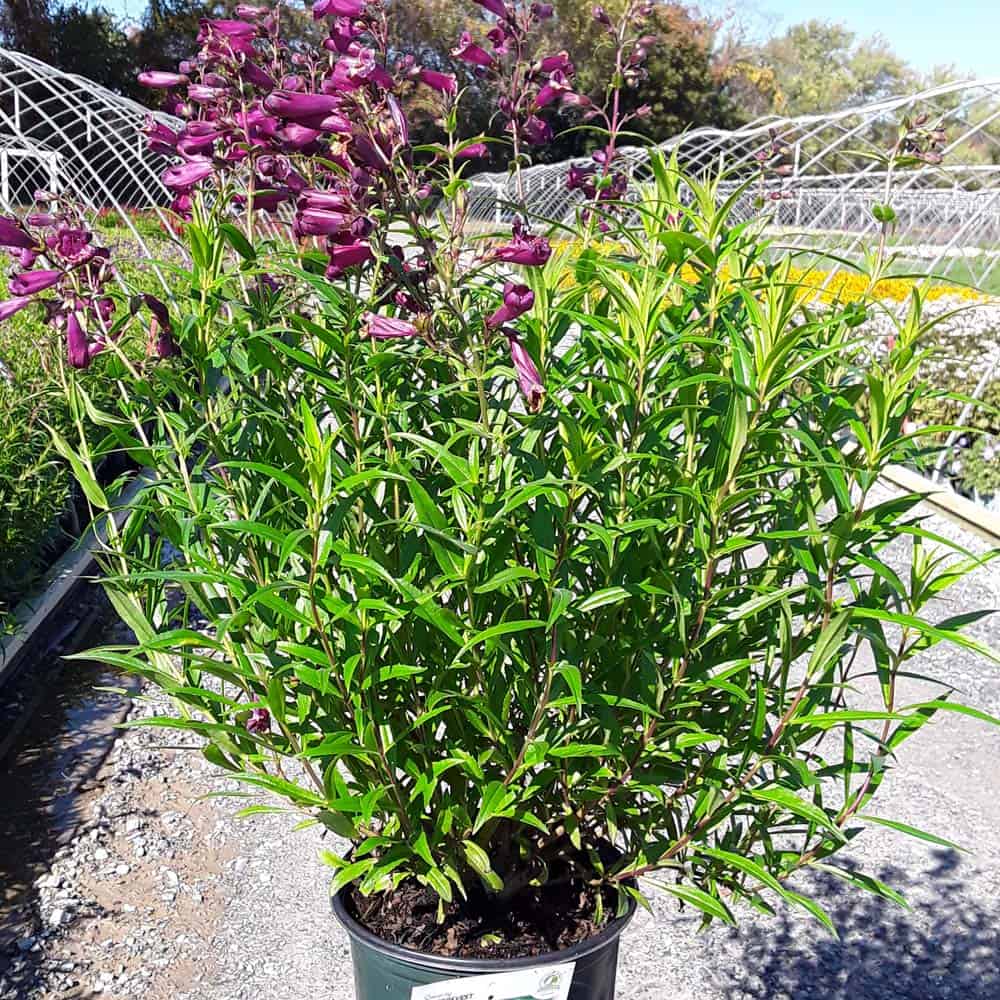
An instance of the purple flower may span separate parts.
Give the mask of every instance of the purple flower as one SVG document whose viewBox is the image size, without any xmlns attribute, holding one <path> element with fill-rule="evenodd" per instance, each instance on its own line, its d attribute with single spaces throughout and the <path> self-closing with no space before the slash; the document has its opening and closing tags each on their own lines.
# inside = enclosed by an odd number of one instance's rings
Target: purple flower
<svg viewBox="0 0 1000 1000">
<path fill-rule="evenodd" d="M 543 266 L 551 256 L 551 248 L 548 240 L 542 237 L 533 238 L 521 233 L 516 233 L 510 242 L 496 248 L 492 254 L 493 259 L 507 263 L 525 266 Z"/>
<path fill-rule="evenodd" d="M 70 365 L 75 368 L 84 369 L 88 367 L 95 356 L 104 348 L 106 344 L 89 342 L 82 325 L 76 312 L 71 312 L 66 319 L 67 354 Z"/>
<path fill-rule="evenodd" d="M 535 115 L 531 115 L 521 126 L 521 133 L 524 139 L 533 145 L 539 146 L 551 143 L 553 136 L 553 129 L 549 123 Z"/>
<path fill-rule="evenodd" d="M 489 155 L 489 150 L 487 144 L 483 142 L 477 142 L 464 147 L 455 154 L 455 158 L 459 160 L 465 159 L 482 158 Z"/>
<path fill-rule="evenodd" d="M 149 147 L 152 152 L 170 155 L 174 154 L 178 138 L 178 134 L 164 124 L 153 119 L 148 119 L 146 126 L 146 131 Z"/>
<path fill-rule="evenodd" d="M 37 247 L 37 241 L 18 224 L 16 220 L 0 217 L 0 246 L 31 250 Z"/>
<path fill-rule="evenodd" d="M 250 39 L 256 36 L 258 29 L 254 24 L 242 20 L 222 19 L 204 19 L 200 22 L 202 27 L 201 35 L 213 34 L 232 39 Z M 201 36 L 198 40 L 205 40 Z"/>
<path fill-rule="evenodd" d="M 147 293 L 142 296 L 143 301 L 152 314 L 150 322 L 150 334 L 148 346 L 148 352 L 162 359 L 180 355 L 180 349 L 173 337 L 173 328 L 166 305 L 159 298 Z"/>
<path fill-rule="evenodd" d="M 32 296 L 51 287 L 60 281 L 63 275 L 62 271 L 51 269 L 21 272 L 10 281 L 10 292 L 16 296 Z"/>
<path fill-rule="evenodd" d="M 342 192 L 307 188 L 301 192 L 296 206 L 301 210 L 310 209 L 324 209 L 347 212 L 351 203 L 349 197 Z"/>
<path fill-rule="evenodd" d="M 610 18 L 606 10 L 600 5 L 593 6 L 592 14 L 595 20 L 603 26 L 607 28 L 612 28 L 613 26 Z"/>
<path fill-rule="evenodd" d="M 334 245 L 329 248 L 330 261 L 325 275 L 330 279 L 336 278 L 349 268 L 368 262 L 374 258 L 370 247 L 360 242 L 341 245 Z"/>
<path fill-rule="evenodd" d="M 473 41 L 472 36 L 468 31 L 464 31 L 460 38 L 458 46 L 450 51 L 453 57 L 467 63 L 487 68 L 493 65 L 494 59 L 487 51 Z"/>
<path fill-rule="evenodd" d="M 531 12 L 535 19 L 539 21 L 547 20 L 553 16 L 554 11 L 554 7 L 552 3 L 540 3 L 536 2 L 531 5 Z"/>
<path fill-rule="evenodd" d="M 85 262 L 94 256 L 95 250 L 91 246 L 93 234 L 86 230 L 79 228 L 66 228 L 60 230 L 45 242 L 68 262 L 74 265 L 78 265 Z"/>
<path fill-rule="evenodd" d="M 26 216 L 26 220 L 27 224 L 35 228 L 40 228 L 53 226 L 56 221 L 56 217 L 50 213 L 32 213 Z"/>
<path fill-rule="evenodd" d="M 408 120 L 401 106 L 395 96 L 391 94 L 387 98 L 387 102 L 391 118 L 395 126 L 399 144 L 404 147 L 409 145 L 410 136 Z M 444 74 L 436 74 L 440 76 L 444 76 Z"/>
<path fill-rule="evenodd" d="M 320 19 L 326 16 L 347 17 L 352 18 L 357 17 L 363 13 L 366 6 L 366 0 L 316 0 L 312 9 L 314 19 Z"/>
<path fill-rule="evenodd" d="M 565 49 L 557 53 L 543 58 L 536 63 L 534 69 L 539 72 L 547 73 L 560 72 L 570 77 L 574 72 L 574 67 Z"/>
<path fill-rule="evenodd" d="M 456 95 L 458 87 L 456 77 L 452 74 L 444 73 L 422 68 L 419 75 L 421 82 L 438 92 L 450 95 Z"/>
<path fill-rule="evenodd" d="M 265 189 L 255 190 L 252 197 L 252 209 L 261 210 L 271 213 L 276 212 L 279 207 L 291 197 L 291 192 L 286 189 L 269 189 L 265 187 Z"/>
<path fill-rule="evenodd" d="M 478 4 L 501 19 L 505 19 L 510 16 L 510 12 L 502 0 L 473 0 Z"/>
<path fill-rule="evenodd" d="M 246 728 L 248 732 L 259 735 L 270 733 L 270 714 L 268 710 L 263 708 L 257 708 L 252 710 L 246 723 Z"/>
<path fill-rule="evenodd" d="M 360 336 L 380 340 L 416 337 L 417 330 L 414 325 L 402 319 L 379 316 L 368 311 L 362 317 L 363 325 Z"/>
<path fill-rule="evenodd" d="M 349 217 L 343 213 L 325 209 L 313 208 L 307 208 L 297 214 L 295 221 L 295 228 L 298 235 L 313 236 L 328 236 L 337 234 L 343 231 L 350 223 Z"/>
<path fill-rule="evenodd" d="M 520 388 L 525 398 L 529 412 L 536 413 L 540 411 L 545 390 L 539 371 L 532 358 L 516 335 L 511 331 L 506 331 L 512 362 L 514 366 Z"/>
<path fill-rule="evenodd" d="M 349 134 L 351 130 L 349 121 L 337 111 L 341 105 L 341 98 L 335 95 L 312 93 L 299 93 L 284 91 L 275 91 L 266 98 L 263 103 L 264 109 L 288 121 L 319 131 L 325 130 Z"/>
<path fill-rule="evenodd" d="M 486 321 L 488 326 L 495 328 L 512 321 L 530 310 L 534 303 L 535 296 L 528 286 L 511 282 L 507 282 L 504 287 L 503 296 L 503 305 L 494 312 Z"/>
<path fill-rule="evenodd" d="M 301 151 L 315 145 L 322 136 L 322 132 L 296 123 L 290 123 L 277 134 L 286 148 L 295 151 Z"/>
<path fill-rule="evenodd" d="M 29 296 L 21 296 L 8 299 L 0 303 L 0 322 L 6 320 L 31 303 L 34 300 Z"/>
<path fill-rule="evenodd" d="M 566 186 L 568 190 L 582 190 L 588 197 L 592 197 L 596 190 L 594 182 L 595 168 L 590 166 L 571 165 L 567 174 Z"/>
<path fill-rule="evenodd" d="M 205 157 L 196 157 L 187 162 L 169 167 L 162 175 L 162 180 L 165 186 L 173 190 L 184 191 L 188 190 L 211 175 L 215 168 L 212 160 Z"/>
<path fill-rule="evenodd" d="M 556 100 L 561 98 L 571 90 L 570 84 L 565 74 L 560 69 L 551 73 L 549 80 L 540 90 L 535 100 L 535 108 L 539 109 L 544 107 Z"/>
<path fill-rule="evenodd" d="M 339 60 L 325 82 L 324 89 L 331 87 L 335 91 L 351 92 L 359 89 L 367 83 L 384 90 L 393 90 L 394 81 L 384 67 L 379 63 L 370 49 L 363 49 L 356 55 L 346 55 Z"/>
<path fill-rule="evenodd" d="M 250 60 L 245 60 L 240 67 L 239 73 L 242 79 L 254 86 L 267 91 L 273 90 L 275 86 L 275 81 L 269 74 L 255 63 Z"/>
<path fill-rule="evenodd" d="M 189 79 L 185 74 L 160 71 L 147 71 L 138 74 L 137 80 L 141 86 L 157 89 L 166 89 L 177 86 L 181 86 L 189 83 Z"/>
</svg>

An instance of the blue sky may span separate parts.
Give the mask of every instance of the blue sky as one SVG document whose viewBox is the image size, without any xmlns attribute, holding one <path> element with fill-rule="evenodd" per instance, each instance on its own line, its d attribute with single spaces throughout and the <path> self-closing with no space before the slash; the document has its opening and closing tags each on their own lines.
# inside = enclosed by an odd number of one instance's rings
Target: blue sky
<svg viewBox="0 0 1000 1000">
<path fill-rule="evenodd" d="M 792 0 L 757 0 L 756 8 L 777 34 L 790 25 L 814 18 L 843 23 L 862 36 L 882 34 L 898 54 L 919 70 L 929 70 L 936 66 L 954 64 L 958 70 L 975 75 L 1000 77 L 1000 0 L 854 0 L 839 0 L 823 3 L 811 3 Z"/>
</svg>

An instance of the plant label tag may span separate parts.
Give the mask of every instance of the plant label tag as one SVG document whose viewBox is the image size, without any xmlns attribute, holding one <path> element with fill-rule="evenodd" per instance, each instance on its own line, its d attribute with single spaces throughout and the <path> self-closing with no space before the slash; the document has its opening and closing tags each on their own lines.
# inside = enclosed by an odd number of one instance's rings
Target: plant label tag
<svg viewBox="0 0 1000 1000">
<path fill-rule="evenodd" d="M 509 972 L 454 979 L 415 987 L 411 991 L 410 1000 L 567 1000 L 574 973 L 575 963 L 571 962 Z"/>
</svg>

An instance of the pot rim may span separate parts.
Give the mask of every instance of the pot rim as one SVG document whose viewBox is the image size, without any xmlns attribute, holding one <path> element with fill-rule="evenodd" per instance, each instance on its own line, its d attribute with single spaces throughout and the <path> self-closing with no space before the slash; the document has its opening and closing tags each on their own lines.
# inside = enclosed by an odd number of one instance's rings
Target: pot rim
<svg viewBox="0 0 1000 1000">
<path fill-rule="evenodd" d="M 352 940 L 411 965 L 445 971 L 453 971 L 462 975 L 511 971 L 579 960 L 615 942 L 633 918 L 637 907 L 636 898 L 629 896 L 627 913 L 613 919 L 598 933 L 567 948 L 534 956 L 504 959 L 481 959 L 422 952 L 387 941 L 361 925 L 347 910 L 344 900 L 348 886 L 344 886 L 330 898 L 334 915 L 345 929 Z"/>
</svg>

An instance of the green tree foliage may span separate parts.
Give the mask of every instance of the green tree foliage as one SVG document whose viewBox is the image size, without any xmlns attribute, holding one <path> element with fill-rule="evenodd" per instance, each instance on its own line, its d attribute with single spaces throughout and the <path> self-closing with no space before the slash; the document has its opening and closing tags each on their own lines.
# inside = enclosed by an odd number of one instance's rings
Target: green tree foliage
<svg viewBox="0 0 1000 1000">
<path fill-rule="evenodd" d="M 732 71 L 730 88 L 750 117 L 771 112 L 789 115 L 821 113 L 906 92 L 919 86 L 918 74 L 895 53 L 884 39 L 878 36 L 861 39 L 844 25 L 823 20 L 814 19 L 789 27 L 783 35 L 771 39 L 759 47 L 747 47 L 729 55 Z"/>
</svg>

